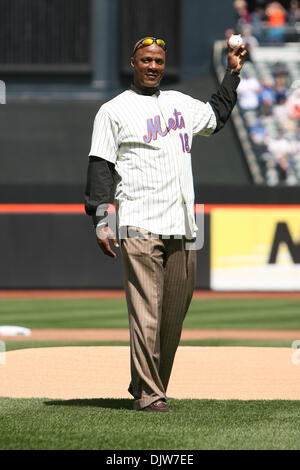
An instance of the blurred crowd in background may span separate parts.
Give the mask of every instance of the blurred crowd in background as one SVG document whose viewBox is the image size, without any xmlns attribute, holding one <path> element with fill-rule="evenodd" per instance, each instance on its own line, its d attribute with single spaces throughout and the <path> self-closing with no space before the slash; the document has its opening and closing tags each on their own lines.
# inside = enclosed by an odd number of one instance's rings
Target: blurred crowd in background
<svg viewBox="0 0 300 470">
<path fill-rule="evenodd" d="M 298 58 L 284 62 L 281 56 L 280 61 L 270 61 L 265 54 L 266 60 L 257 62 L 252 57 L 256 48 L 266 48 L 266 55 L 271 47 L 284 47 L 286 42 L 299 42 L 300 14 L 300 8 L 297 0 L 292 0 L 289 9 L 284 8 L 282 4 L 276 1 L 263 5 L 264 2 L 256 2 L 256 6 L 251 13 L 248 9 L 248 3 L 244 0 L 235 0 L 236 23 L 235 30 L 229 29 L 224 33 L 227 40 L 233 32 L 241 34 L 248 52 L 246 62 L 242 71 L 240 84 L 238 90 L 238 105 L 249 133 L 251 142 L 266 181 L 270 185 L 284 184 L 289 185 L 299 184 L 300 180 L 300 77 L 299 44 L 298 53 Z M 292 29 L 294 36 L 290 41 Z M 287 27 L 290 35 L 287 35 Z"/>
<path fill-rule="evenodd" d="M 249 11 L 247 0 L 234 0 L 234 6 L 236 17 L 236 30 L 243 35 L 247 46 L 254 46 L 261 43 L 267 43 L 276 44 L 284 41 L 286 37 L 294 31 L 296 34 L 300 24 L 300 10 L 298 0 L 291 0 L 288 10 L 278 1 L 274 1 L 267 3 L 263 0 L 256 0 L 256 6 L 252 12 Z"/>
</svg>

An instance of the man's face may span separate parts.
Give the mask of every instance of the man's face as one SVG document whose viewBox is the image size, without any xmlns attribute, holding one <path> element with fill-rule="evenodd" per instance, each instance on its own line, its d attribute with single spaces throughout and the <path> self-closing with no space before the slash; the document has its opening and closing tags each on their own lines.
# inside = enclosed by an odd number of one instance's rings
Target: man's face
<svg viewBox="0 0 300 470">
<path fill-rule="evenodd" d="M 162 47 L 158 46 L 155 42 L 152 45 L 144 47 L 139 48 L 131 59 L 131 65 L 134 70 L 134 84 L 139 87 L 146 88 L 153 88 L 158 87 L 161 80 L 163 76 L 165 68 L 165 52 Z"/>
</svg>

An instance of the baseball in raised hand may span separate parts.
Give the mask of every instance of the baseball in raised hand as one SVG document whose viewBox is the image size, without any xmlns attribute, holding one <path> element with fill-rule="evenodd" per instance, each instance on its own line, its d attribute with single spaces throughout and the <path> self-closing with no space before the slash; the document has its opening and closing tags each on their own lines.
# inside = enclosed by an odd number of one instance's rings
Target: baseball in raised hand
<svg viewBox="0 0 300 470">
<path fill-rule="evenodd" d="M 229 38 L 228 43 L 228 55 L 227 60 L 228 64 L 228 68 L 237 72 L 238 72 L 242 69 L 244 61 L 245 56 L 247 53 L 245 46 L 242 41 L 242 39 L 240 35 L 233 35 Z M 236 39 L 239 38 L 241 39 Z"/>
</svg>

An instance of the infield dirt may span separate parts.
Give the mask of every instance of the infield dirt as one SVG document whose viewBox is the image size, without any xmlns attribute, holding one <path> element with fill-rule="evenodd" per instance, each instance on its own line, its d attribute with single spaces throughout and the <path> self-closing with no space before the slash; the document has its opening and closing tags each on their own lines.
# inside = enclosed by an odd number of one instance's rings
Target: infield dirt
<svg viewBox="0 0 300 470">
<path fill-rule="evenodd" d="M 81 328 L 75 329 L 50 329 L 35 329 L 31 330 L 31 335 L 27 336 L 22 335 L 10 336 L 2 336 L 0 333 L 0 339 L 7 341 L 11 340 L 16 341 L 108 341 L 129 341 L 129 329 L 110 329 L 112 328 L 102 329 L 97 328 L 91 329 L 85 329 Z M 181 336 L 181 340 L 225 339 L 256 340 L 291 340 L 291 342 L 300 337 L 300 330 L 274 330 L 242 329 L 183 329 Z"/>
<path fill-rule="evenodd" d="M 167 396 L 174 398 L 265 400 L 279 399 L 292 400 L 300 400 L 300 378 L 298 361 L 292 361 L 293 355 L 298 354 L 295 349 L 289 348 L 221 347 L 179 347 L 176 356 Z M 18 350 L 6 353 L 6 364 L 0 365 L 0 396 L 16 398 L 50 398 L 63 399 L 86 398 L 129 398 L 128 388 L 130 371 L 129 347 L 104 346 L 106 347 L 75 347 L 41 348 Z"/>
</svg>

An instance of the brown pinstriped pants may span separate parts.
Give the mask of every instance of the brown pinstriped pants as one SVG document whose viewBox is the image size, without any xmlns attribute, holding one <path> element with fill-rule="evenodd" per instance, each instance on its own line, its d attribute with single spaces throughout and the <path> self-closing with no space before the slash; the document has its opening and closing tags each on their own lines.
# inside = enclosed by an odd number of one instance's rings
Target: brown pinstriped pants
<svg viewBox="0 0 300 470">
<path fill-rule="evenodd" d="M 134 408 L 138 410 L 147 406 L 158 399 L 166 399 L 166 392 L 176 351 L 179 343 L 182 329 L 182 324 L 191 301 L 194 288 L 196 265 L 196 250 L 185 250 L 185 239 L 171 239 L 153 238 L 145 230 L 133 228 L 137 231 L 135 238 L 126 238 L 121 240 L 121 247 L 123 263 L 123 273 L 129 318 L 131 359 L 131 382 L 128 390 L 135 399 Z"/>
</svg>

